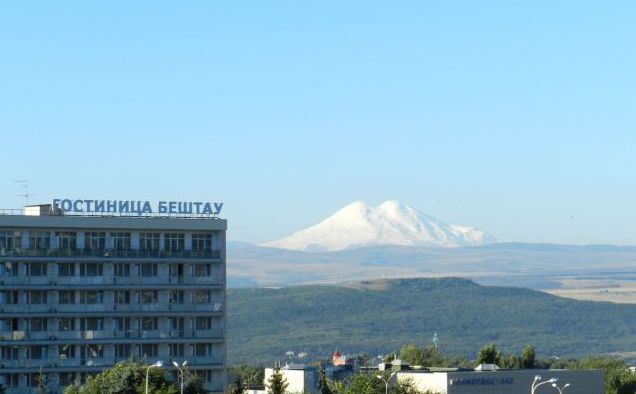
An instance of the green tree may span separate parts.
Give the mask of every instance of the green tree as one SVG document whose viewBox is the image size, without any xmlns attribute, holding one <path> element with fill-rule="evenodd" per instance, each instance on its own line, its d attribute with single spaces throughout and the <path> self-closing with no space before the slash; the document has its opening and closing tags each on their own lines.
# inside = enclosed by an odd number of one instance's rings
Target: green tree
<svg viewBox="0 0 636 394">
<path fill-rule="evenodd" d="M 244 394 L 245 390 L 245 387 L 244 387 L 240 377 L 237 374 L 235 381 L 229 388 L 229 394 Z"/>
<path fill-rule="evenodd" d="M 376 378 L 374 374 L 362 373 L 356 373 L 346 378 L 343 387 L 339 392 L 341 394 L 384 394 L 385 387 L 383 382 Z"/>
<path fill-rule="evenodd" d="M 425 366 L 425 352 L 420 348 L 416 345 L 411 343 L 404 346 L 400 349 L 399 353 L 400 359 L 407 362 L 411 365 Z"/>
<path fill-rule="evenodd" d="M 520 369 L 533 369 L 535 366 L 535 350 L 533 346 L 528 345 L 523 348 L 520 360 Z"/>
<path fill-rule="evenodd" d="M 203 378 L 199 375 L 193 374 L 187 369 L 184 374 L 184 394 L 202 394 L 206 393 L 204 386 L 204 382 Z"/>
<path fill-rule="evenodd" d="M 286 380 L 282 374 L 280 370 L 280 364 L 276 364 L 274 368 L 272 376 L 268 379 L 267 390 L 267 394 L 285 394 L 288 384 Z"/>
<path fill-rule="evenodd" d="M 495 343 L 490 343 L 483 346 L 479 351 L 477 357 L 477 364 L 492 364 L 503 365 L 502 354 L 498 349 Z"/>
<path fill-rule="evenodd" d="M 37 386 L 37 390 L 38 394 L 45 394 L 49 392 L 48 386 L 47 385 L 45 376 L 43 373 L 42 367 L 40 367 L 39 370 L 38 374 L 36 378 Z"/>
<path fill-rule="evenodd" d="M 332 389 L 331 391 L 330 385 L 325 372 L 324 368 L 320 368 L 319 373 L 319 383 L 320 393 L 323 394 L 333 394 Z"/>
<path fill-rule="evenodd" d="M 77 393 L 80 394 L 141 394 L 145 393 L 145 379 L 147 366 L 133 361 L 124 361 L 104 370 L 99 374 L 88 377 L 84 385 L 78 388 L 71 386 L 65 390 L 65 394 Z M 166 376 L 165 371 L 158 368 L 152 368 L 149 372 L 149 389 L 154 394 L 177 394 L 179 391 L 176 385 L 169 381 Z"/>
</svg>

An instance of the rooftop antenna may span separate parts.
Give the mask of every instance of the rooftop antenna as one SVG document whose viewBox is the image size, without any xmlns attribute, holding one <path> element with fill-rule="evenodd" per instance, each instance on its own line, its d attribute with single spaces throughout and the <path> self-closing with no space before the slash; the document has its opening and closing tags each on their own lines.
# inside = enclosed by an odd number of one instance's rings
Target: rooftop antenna
<svg viewBox="0 0 636 394">
<path fill-rule="evenodd" d="M 434 348 L 437 349 L 439 345 L 439 339 L 437 333 L 435 332 L 432 340 Z"/>
<path fill-rule="evenodd" d="M 24 179 L 18 179 L 20 180 L 15 180 L 14 183 L 19 183 L 22 188 L 24 189 L 24 193 L 16 195 L 16 196 L 20 197 L 24 197 L 26 202 L 26 206 L 30 205 L 29 204 L 29 197 L 33 196 L 35 194 L 29 193 L 29 189 L 28 180 Z"/>
</svg>

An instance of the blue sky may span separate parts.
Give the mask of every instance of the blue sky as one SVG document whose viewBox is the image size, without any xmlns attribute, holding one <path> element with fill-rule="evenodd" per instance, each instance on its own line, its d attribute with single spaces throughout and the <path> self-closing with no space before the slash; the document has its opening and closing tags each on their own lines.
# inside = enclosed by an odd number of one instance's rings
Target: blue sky
<svg viewBox="0 0 636 394">
<path fill-rule="evenodd" d="M 21 201 L 15 179 L 28 178 L 37 201 L 47 201 L 55 197 L 225 201 L 224 215 L 230 219 L 230 239 L 259 242 L 273 239 L 318 221 L 352 200 L 382 201 L 395 198 L 447 222 L 481 227 L 503 240 L 535 242 L 636 244 L 636 174 L 636 72 L 636 3 L 629 1 L 607 3 L 579 1 L 321 2 L 148 1 L 72 2 L 33 1 L 0 3 L 0 128 L 3 170 L 0 179 L 0 207 L 20 207 Z"/>
</svg>

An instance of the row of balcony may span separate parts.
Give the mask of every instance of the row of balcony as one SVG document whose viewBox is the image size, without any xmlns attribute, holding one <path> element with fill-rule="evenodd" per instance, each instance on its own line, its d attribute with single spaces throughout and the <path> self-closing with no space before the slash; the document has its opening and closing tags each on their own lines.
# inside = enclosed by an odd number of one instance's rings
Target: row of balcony
<svg viewBox="0 0 636 394">
<path fill-rule="evenodd" d="M 128 357 L 119 358 L 113 357 L 97 357 L 95 358 L 83 358 L 53 359 L 6 359 L 0 360 L 0 369 L 29 369 L 50 368 L 87 367 L 111 366 L 120 361 L 128 360 Z M 211 355 L 209 356 L 194 356 L 188 357 L 188 363 L 193 366 L 198 365 L 223 365 L 223 355 Z M 164 365 L 171 365 L 171 359 L 164 360 Z M 153 362 L 158 359 L 153 357 Z"/>
<path fill-rule="evenodd" d="M 223 312 L 223 303 L 215 303 L 189 304 L 163 303 L 141 304 L 80 304 L 82 305 L 72 304 L 53 305 L 47 304 L 0 304 L 0 313 L 74 313 L 78 314 L 102 312 L 150 312 L 154 313 L 175 312 L 187 313 L 206 312 Z"/>
<path fill-rule="evenodd" d="M 214 276 L 181 276 L 160 275 L 156 276 L 127 276 L 123 277 L 113 276 L 58 276 L 54 277 L 44 276 L 4 276 L 0 277 L 0 285 L 22 285 L 45 286 L 68 286 L 115 285 L 211 285 L 218 286 L 223 285 L 224 281 L 222 276 L 218 275 Z"/>
<path fill-rule="evenodd" d="M 151 250 L 129 249 L 75 249 L 53 248 L 41 249 L 19 248 L 8 249 L 4 248 L 0 248 L 0 257 L 55 257 L 98 258 L 193 258 L 216 259 L 221 259 L 221 249 L 188 250 Z"/>
<path fill-rule="evenodd" d="M 118 330 L 100 330 L 76 331 L 0 331 L 0 341 L 27 341 L 44 340 L 48 341 L 73 340 L 124 339 L 216 339 L 223 337 L 223 330 L 219 328 L 214 329 L 202 330 L 126 330 L 122 331 Z"/>
</svg>

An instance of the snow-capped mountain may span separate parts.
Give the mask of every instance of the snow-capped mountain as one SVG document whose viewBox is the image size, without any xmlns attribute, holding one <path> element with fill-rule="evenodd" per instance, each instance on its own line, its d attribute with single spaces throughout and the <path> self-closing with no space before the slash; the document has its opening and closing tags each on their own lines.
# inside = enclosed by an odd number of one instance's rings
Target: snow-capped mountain
<svg viewBox="0 0 636 394">
<path fill-rule="evenodd" d="M 377 245 L 394 245 L 444 247 L 475 246 L 496 242 L 495 238 L 480 230 L 470 227 L 447 224 L 397 201 L 387 201 L 377 206 L 372 206 L 362 201 L 356 201 L 344 207 L 325 220 L 304 230 L 296 232 L 284 238 L 266 243 L 261 246 L 304 251 L 334 251 L 354 247 Z"/>
</svg>

